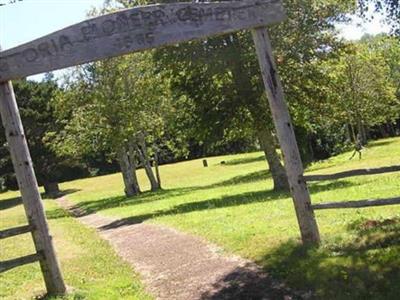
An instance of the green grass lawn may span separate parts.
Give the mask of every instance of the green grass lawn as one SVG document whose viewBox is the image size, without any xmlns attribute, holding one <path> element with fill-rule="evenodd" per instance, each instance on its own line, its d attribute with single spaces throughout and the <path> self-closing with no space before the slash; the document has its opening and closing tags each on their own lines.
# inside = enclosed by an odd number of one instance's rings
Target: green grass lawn
<svg viewBox="0 0 400 300">
<path fill-rule="evenodd" d="M 58 211 L 58 219 L 50 219 L 49 224 L 67 286 L 73 287 L 73 292 L 65 299 L 96 299 L 100 300 L 107 299 L 151 299 L 144 291 L 137 275 L 123 262 L 116 255 L 111 247 L 97 235 L 95 231 L 85 227 L 59 209 L 56 203 L 50 200 L 45 200 L 46 213 Z M 38 262 L 13 269 L 0 275 L 0 299 L 30 299 L 44 294 L 44 284 Z M 26 224 L 26 219 L 20 200 L 14 197 L 17 193 L 2 193 L 0 197 L 0 230 Z M 5 260 L 31 254 L 35 252 L 32 240 L 29 234 L 25 234 L 0 241 L 0 260 Z"/>
<path fill-rule="evenodd" d="M 221 246 L 227 251 L 254 260 L 275 276 L 284 280 L 291 286 L 306 290 L 313 289 L 319 299 L 398 299 L 400 292 L 400 205 L 371 208 L 317 211 L 316 215 L 323 243 L 319 249 L 306 249 L 299 244 L 299 232 L 291 198 L 287 194 L 272 192 L 272 182 L 262 152 L 234 155 L 207 158 L 210 166 L 204 169 L 201 160 L 197 160 L 162 166 L 160 171 L 164 190 L 156 193 L 146 192 L 137 197 L 127 198 L 123 197 L 122 176 L 118 174 L 68 182 L 61 187 L 70 192 L 68 196 L 75 204 L 87 211 L 124 219 L 126 224 L 148 222 L 166 225 L 200 236 Z M 400 173 L 390 173 L 380 175 L 356 177 L 334 181 L 329 181 L 309 184 L 313 203 L 335 201 L 393 197 L 400 195 Z M 311 165 L 307 170 L 307 174 L 330 173 L 358 168 L 384 166 L 400 164 L 400 138 L 382 140 L 371 143 L 364 152 L 362 160 L 354 159 L 349 162 L 350 152 L 342 154 L 331 159 Z M 52 205 L 47 208 L 53 227 L 62 226 L 62 222 L 74 222 L 66 217 Z M 139 178 L 143 187 L 149 188 L 143 173 L 140 169 Z M 68 262 L 65 262 L 64 271 L 68 277 Z"/>
</svg>

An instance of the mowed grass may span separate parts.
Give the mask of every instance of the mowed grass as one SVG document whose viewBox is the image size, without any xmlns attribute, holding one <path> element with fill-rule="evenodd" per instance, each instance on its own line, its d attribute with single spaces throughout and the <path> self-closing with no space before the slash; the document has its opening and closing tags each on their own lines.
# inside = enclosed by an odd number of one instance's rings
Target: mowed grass
<svg viewBox="0 0 400 300">
<path fill-rule="evenodd" d="M 137 275 L 116 255 L 111 247 L 97 235 L 95 231 L 85 227 L 61 210 L 53 200 L 44 200 L 46 212 L 53 216 L 57 211 L 57 219 L 50 219 L 49 224 L 66 283 L 73 291 L 67 296 L 62 299 L 152 299 L 144 291 Z M 43 296 L 46 292 L 38 262 L 28 265 L 22 266 L 0 274 L 0 299 L 30 299 Z M 21 202 L 16 193 L 9 192 L 0 194 L 0 230 L 23 225 L 27 223 Z M 30 254 L 35 252 L 30 234 L 25 234 L 0 241 L 0 260 L 6 260 Z"/>
<path fill-rule="evenodd" d="M 123 195 L 122 179 L 120 174 L 75 181 L 63 184 L 64 189 L 77 191 L 67 196 L 89 213 L 94 212 L 123 219 L 125 224 L 144 222 L 158 223 L 200 236 L 223 247 L 227 251 L 256 261 L 277 277 L 285 280 L 292 286 L 306 290 L 314 290 L 318 298 L 329 299 L 396 299 L 400 293 L 400 205 L 357 209 L 315 211 L 323 243 L 320 249 L 305 249 L 299 245 L 299 231 L 291 198 L 287 194 L 272 192 L 272 181 L 261 152 L 247 154 L 233 155 L 208 158 L 209 167 L 204 169 L 201 159 L 163 166 L 160 171 L 164 190 L 156 193 L 145 192 L 140 196 L 127 199 Z M 400 195 L 400 173 L 390 173 L 378 175 L 354 177 L 340 180 L 312 183 L 310 187 L 313 203 L 336 201 L 394 197 Z M 331 173 L 352 169 L 400 164 L 400 138 L 373 141 L 364 151 L 362 159 L 354 158 L 350 160 L 351 152 L 344 153 L 325 161 L 315 163 L 306 170 L 308 174 Z M 148 190 L 148 184 L 143 173 L 139 172 L 141 186 Z M 378 225 L 370 227 L 368 220 L 376 221 Z"/>
<path fill-rule="evenodd" d="M 221 246 L 226 252 L 238 254 L 257 262 L 273 275 L 287 282 L 290 286 L 305 290 L 313 290 L 318 299 L 397 299 L 400 292 L 400 205 L 359 209 L 315 211 L 323 243 L 319 249 L 301 247 L 299 240 L 299 232 L 291 198 L 288 194 L 272 192 L 272 181 L 261 152 L 247 154 L 233 155 L 208 158 L 209 167 L 204 169 L 201 160 L 196 160 L 162 166 L 160 171 L 164 190 L 155 193 L 145 192 L 140 196 L 129 198 L 124 197 L 121 174 L 117 174 L 69 182 L 62 185 L 63 189 L 69 192 L 68 198 L 88 213 L 94 212 L 124 220 L 114 226 L 144 222 L 158 223 L 200 236 Z M 357 177 L 309 184 L 313 203 L 336 201 L 392 197 L 400 195 L 400 173 L 390 173 L 378 175 Z M 308 174 L 331 173 L 358 168 L 386 166 L 400 164 L 400 137 L 372 142 L 364 152 L 362 160 L 355 158 L 349 162 L 350 152 L 344 153 L 331 159 L 313 164 L 307 170 Z M 49 211 L 49 218 L 54 226 L 60 222 L 60 210 L 53 205 Z M 141 169 L 138 176 L 144 191 L 150 187 Z"/>
</svg>

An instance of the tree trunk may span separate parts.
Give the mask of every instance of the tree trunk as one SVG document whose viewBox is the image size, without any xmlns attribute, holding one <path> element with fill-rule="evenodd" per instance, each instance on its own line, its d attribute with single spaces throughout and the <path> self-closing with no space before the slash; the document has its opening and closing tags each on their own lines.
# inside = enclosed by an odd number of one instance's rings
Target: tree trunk
<svg viewBox="0 0 400 300">
<path fill-rule="evenodd" d="M 263 127 L 258 129 L 258 136 L 261 147 L 265 154 L 266 159 L 268 163 L 269 169 L 271 172 L 274 184 L 274 191 L 289 191 L 289 185 L 288 180 L 285 169 L 281 163 L 280 159 L 275 147 L 274 139 L 270 131 L 267 127 Z"/>
<path fill-rule="evenodd" d="M 351 143 L 352 141 L 351 125 L 350 124 L 346 124 L 346 140 Z"/>
<path fill-rule="evenodd" d="M 367 142 L 371 139 L 370 128 L 364 124 L 363 125 L 363 130 L 365 138 Z"/>
<path fill-rule="evenodd" d="M 137 193 L 140 193 L 140 189 L 136 173 L 137 167 L 135 151 L 133 142 L 130 142 L 128 148 L 130 168 L 132 174 L 133 186 Z"/>
<path fill-rule="evenodd" d="M 390 136 L 392 137 L 396 136 L 396 132 L 395 127 L 393 123 L 390 123 L 388 124 L 389 128 Z"/>
<path fill-rule="evenodd" d="M 51 198 L 55 198 L 59 196 L 60 196 L 61 192 L 60 191 L 58 182 L 53 182 L 45 181 L 43 184 L 45 192 L 45 194 Z"/>
<path fill-rule="evenodd" d="M 309 135 L 307 135 L 307 139 L 308 149 L 310 153 L 309 159 L 309 163 L 310 162 L 314 161 L 315 155 L 312 142 L 312 137 Z"/>
<path fill-rule="evenodd" d="M 354 127 L 353 125 L 349 125 L 350 127 L 353 140 L 354 145 L 356 142 L 357 144 L 357 137 L 355 133 Z"/>
<path fill-rule="evenodd" d="M 382 138 L 387 138 L 388 136 L 388 134 L 386 130 L 385 125 L 379 125 L 379 130 Z"/>
<path fill-rule="evenodd" d="M 265 123 L 262 123 L 264 119 L 260 110 L 263 105 L 253 105 L 251 101 L 247 101 L 249 110 L 255 123 L 255 127 L 258 132 L 258 137 L 263 151 L 264 151 L 274 183 L 274 190 L 279 191 L 289 191 L 289 185 L 285 170 L 280 160 L 275 148 L 274 138 Z M 235 61 L 231 69 L 237 92 L 240 98 L 256 97 L 261 97 L 256 92 L 249 76 L 245 75 L 246 71 L 244 67 L 245 61 Z M 240 53 L 240 45 L 235 34 L 234 34 L 225 42 L 231 43 L 231 47 Z M 242 59 L 240 55 L 238 53 L 238 59 Z M 256 101 L 265 101 L 260 99 L 259 99 Z M 265 110 L 267 110 L 267 105 L 265 105 Z M 257 125 L 261 124 L 261 126 Z"/>
<path fill-rule="evenodd" d="M 363 126 L 363 125 L 360 119 L 357 119 L 357 124 L 358 138 L 360 139 L 358 139 L 361 144 L 361 145 L 365 145 L 367 141 L 366 140 L 365 132 Z"/>
<path fill-rule="evenodd" d="M 125 187 L 125 196 L 130 197 L 138 194 L 139 192 L 135 187 L 133 173 L 131 171 L 129 159 L 125 147 L 122 147 L 119 152 L 118 155 L 118 160 L 122 174 Z"/>
<path fill-rule="evenodd" d="M 161 188 L 155 177 L 149 161 L 147 159 L 146 161 L 146 156 L 143 154 L 142 149 L 138 148 L 140 147 L 136 145 L 136 149 L 140 160 L 145 170 L 147 176 L 150 182 L 151 187 L 151 191 L 155 191 Z"/>
<path fill-rule="evenodd" d="M 158 154 L 156 149 L 154 156 L 154 164 L 155 170 L 157 181 L 159 185 L 160 189 L 161 187 L 161 181 L 159 169 Z"/>
<path fill-rule="evenodd" d="M 136 146 L 136 151 L 143 166 L 145 170 L 147 176 L 150 182 L 151 187 L 151 191 L 155 191 L 161 188 L 159 183 L 154 175 L 149 159 L 147 153 L 147 147 L 146 147 L 144 138 L 143 134 L 139 134 L 138 137 L 138 144 L 134 144 L 135 148 Z"/>
</svg>

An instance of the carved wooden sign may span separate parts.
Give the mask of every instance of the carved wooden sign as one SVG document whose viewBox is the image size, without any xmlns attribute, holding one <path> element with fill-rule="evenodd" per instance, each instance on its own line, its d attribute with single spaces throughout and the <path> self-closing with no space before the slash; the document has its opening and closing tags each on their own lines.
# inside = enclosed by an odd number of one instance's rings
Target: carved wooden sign
<svg viewBox="0 0 400 300">
<path fill-rule="evenodd" d="M 97 60 L 116 56 L 128 53 L 209 36 L 262 26 L 281 21 L 286 17 L 280 0 L 249 0 L 237 2 L 187 3 L 159 4 L 134 8 L 120 11 L 91 19 L 71 26 L 20 46 L 0 52 L 0 81 L 5 81 Z"/>
</svg>

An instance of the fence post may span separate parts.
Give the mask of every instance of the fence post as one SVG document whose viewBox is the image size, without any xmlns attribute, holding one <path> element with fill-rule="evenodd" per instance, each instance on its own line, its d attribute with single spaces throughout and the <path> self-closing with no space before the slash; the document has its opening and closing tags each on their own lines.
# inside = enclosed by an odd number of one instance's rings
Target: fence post
<svg viewBox="0 0 400 300">
<path fill-rule="evenodd" d="M 48 294 L 59 295 L 66 293 L 66 289 L 55 252 L 51 236 L 50 236 L 47 222 L 32 163 L 19 112 L 12 85 L 10 81 L 5 82 L 0 82 L 0 111 L 12 160 L 18 183 L 24 207 L 29 224 L 33 228 L 32 235 L 34 243 L 37 253 L 41 253 L 44 257 L 40 260 L 40 264 Z"/>
<path fill-rule="evenodd" d="M 280 145 L 283 155 L 284 161 L 299 226 L 303 243 L 308 244 L 319 244 L 320 240 L 318 226 L 316 222 L 307 185 L 303 177 L 304 171 L 293 128 L 288 108 L 284 99 L 284 94 L 274 61 L 271 45 L 266 26 L 252 29 L 253 38 L 255 45 L 268 100 Z"/>
</svg>

